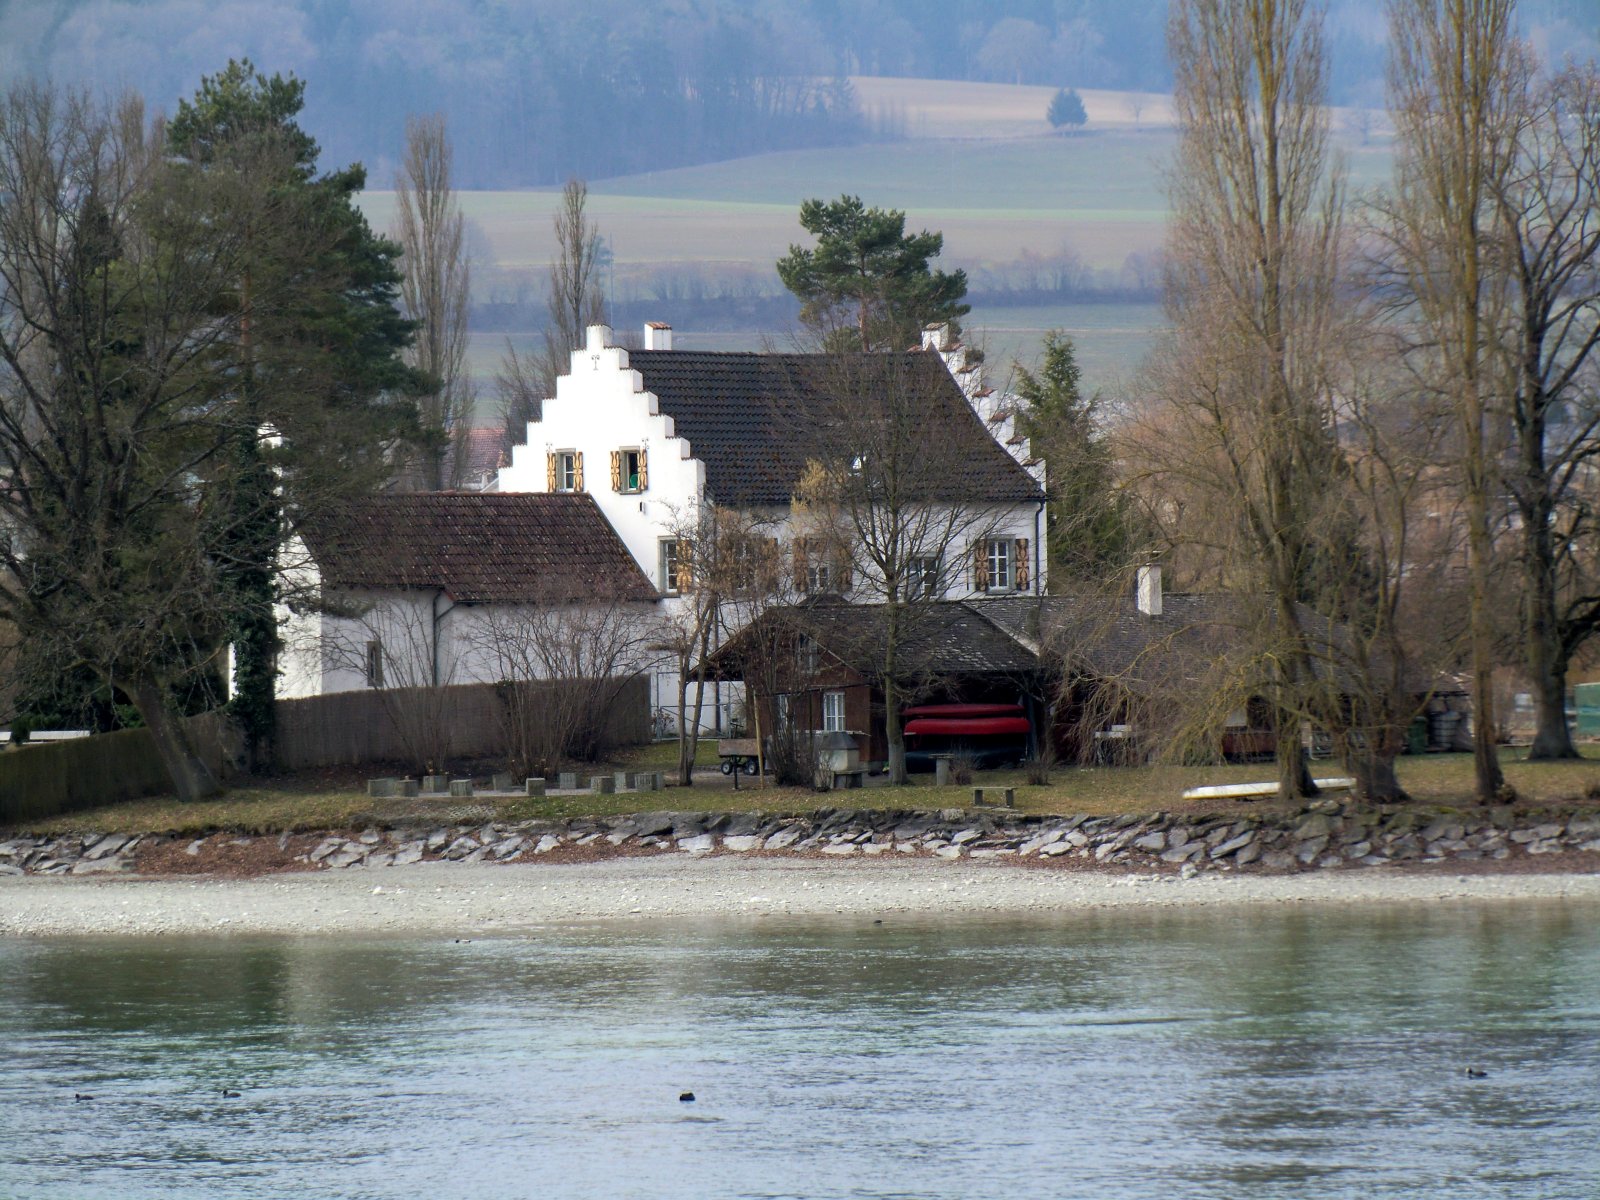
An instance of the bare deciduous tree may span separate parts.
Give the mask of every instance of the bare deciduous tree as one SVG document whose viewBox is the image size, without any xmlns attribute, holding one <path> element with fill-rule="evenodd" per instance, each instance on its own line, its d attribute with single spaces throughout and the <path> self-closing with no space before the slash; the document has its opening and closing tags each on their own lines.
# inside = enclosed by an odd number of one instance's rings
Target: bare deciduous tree
<svg viewBox="0 0 1600 1200">
<path fill-rule="evenodd" d="M 498 394 L 502 427 L 502 451 L 508 461 L 513 448 L 524 443 L 528 435 L 528 423 L 541 419 L 543 398 L 547 395 L 539 360 L 518 352 L 508 338 L 496 377 L 496 389 Z"/>
<path fill-rule="evenodd" d="M 851 592 L 861 600 L 883 604 L 884 620 L 879 677 L 883 688 L 890 782 L 907 782 L 901 707 L 913 679 L 900 655 L 928 608 L 971 575 L 973 590 L 988 591 L 986 546 L 999 531 L 1007 503 L 1028 497 L 1016 480 L 972 477 L 972 455 L 977 438 L 961 436 L 960 424 L 977 420 L 958 393 L 951 394 L 943 365 L 930 355 L 833 355 L 820 387 L 828 401 L 808 412 L 818 456 L 796 489 L 797 525 L 818 549 L 851 564 Z M 1017 561 L 1010 570 L 1033 571 L 1035 563 Z"/>
<path fill-rule="evenodd" d="M 423 775 L 445 772 L 453 750 L 453 731 L 448 716 L 451 706 L 448 689 L 459 682 L 462 664 L 459 651 L 440 637 L 440 624 L 431 604 L 416 598 L 435 594 L 418 588 L 411 597 L 356 605 L 341 603 L 335 611 L 354 622 L 329 634 L 317 649 L 323 662 L 364 676 L 411 757 L 411 767 Z"/>
<path fill-rule="evenodd" d="M 553 396 L 556 378 L 570 369 L 570 353 L 584 344 L 588 326 L 607 323 L 599 270 L 603 245 L 597 226 L 587 216 L 587 184 L 576 177 L 564 185 L 561 202 L 553 219 L 558 253 L 549 270 L 548 318 L 541 369 L 544 396 Z"/>
<path fill-rule="evenodd" d="M 1491 237 L 1496 219 L 1495 196 L 1505 194 L 1515 165 L 1518 129 L 1527 111 L 1531 66 L 1529 54 L 1513 35 L 1513 0 L 1391 0 L 1390 105 L 1396 129 L 1396 179 L 1389 214 L 1391 279 L 1409 306 L 1402 320 L 1415 331 L 1411 356 L 1419 379 L 1454 415 L 1466 531 L 1470 657 L 1473 683 L 1475 780 L 1479 801 L 1490 803 L 1506 789 L 1495 746 L 1493 624 L 1490 601 L 1497 452 L 1494 398 L 1511 384 L 1491 353 L 1495 330 L 1503 318 L 1507 290 L 1497 282 Z"/>
<path fill-rule="evenodd" d="M 427 441 L 419 450 L 420 485 L 430 491 L 461 484 L 475 391 L 466 362 L 470 297 L 470 263 L 464 240 L 464 220 L 452 183 L 452 147 L 442 113 L 407 119 L 405 152 L 396 179 L 398 240 L 404 251 L 402 297 L 405 313 L 417 326 L 410 361 L 427 379 L 430 390 L 419 402 L 419 415 Z"/>
<path fill-rule="evenodd" d="M 1278 709 L 1279 793 L 1288 798 L 1313 790 L 1301 749 L 1301 719 L 1318 688 L 1315 638 L 1300 609 L 1339 550 L 1332 543 L 1339 455 L 1333 431 L 1331 360 L 1337 351 L 1341 313 L 1337 287 L 1342 255 L 1342 173 L 1329 158 L 1321 21 L 1306 0 L 1184 0 L 1174 6 L 1169 36 L 1176 77 L 1175 106 L 1182 133 L 1171 191 L 1174 216 L 1169 248 L 1168 299 L 1175 337 L 1154 375 L 1179 436 L 1167 445 L 1168 470 L 1211 493 L 1201 537 L 1229 536 L 1241 583 L 1268 596 L 1274 672 L 1272 698 Z"/>
<path fill-rule="evenodd" d="M 536 602 L 510 608 L 486 607 L 469 637 L 476 654 L 494 670 L 499 686 L 507 749 L 513 770 L 524 775 L 549 775 L 567 761 L 597 762 L 612 749 L 612 712 L 625 687 L 649 666 L 652 617 L 637 602 L 578 594 L 553 584 L 547 595 Z"/>
<path fill-rule="evenodd" d="M 1492 180 L 1494 267 L 1505 279 L 1510 298 L 1495 349 L 1504 365 L 1495 373 L 1512 381 L 1506 422 L 1513 445 L 1505 461 L 1504 482 L 1517 516 L 1514 533 L 1521 586 L 1521 661 L 1532 686 L 1537 726 L 1530 759 L 1577 758 L 1565 712 L 1567 668 L 1576 653 L 1600 631 L 1600 423 L 1600 404 L 1594 402 L 1600 380 L 1600 143 L 1600 73 L 1592 66 L 1567 70 L 1538 85 L 1520 129 L 1510 170 Z"/>
<path fill-rule="evenodd" d="M 240 432 L 226 403 L 230 381 L 212 364 L 229 363 L 241 320 L 228 300 L 249 259 L 248 229 L 269 226 L 280 217 L 272 197 L 257 194 L 231 175 L 178 180 L 135 100 L 109 112 L 86 97 L 21 85 L 0 99 L 0 619 L 64 667 L 86 666 L 136 704 L 182 799 L 219 791 L 219 784 L 173 710 L 173 695 L 203 671 L 219 639 L 225 601 L 210 554 L 226 545 L 228 513 L 200 523 L 207 479 Z M 206 218 L 219 209 L 233 215 L 221 227 Z M 254 303 L 267 310 L 273 297 L 259 294 Z"/>
<path fill-rule="evenodd" d="M 561 201 L 553 219 L 557 250 L 548 272 L 547 317 L 542 350 L 536 354 L 520 354 L 508 340 L 496 379 L 503 429 L 503 450 L 509 455 L 512 448 L 526 440 L 528 423 L 539 418 L 544 398 L 555 396 L 556 379 L 570 370 L 571 353 L 584 344 L 588 326 L 606 323 L 605 301 L 599 272 L 605 247 L 596 225 L 587 217 L 587 184 L 573 177 L 563 188 Z"/>
<path fill-rule="evenodd" d="M 655 633 L 655 644 L 672 658 L 678 681 L 679 786 L 691 786 L 704 714 L 708 659 L 731 631 L 747 626 L 769 608 L 798 599 L 783 569 L 777 535 L 780 516 L 705 504 L 678 514 L 672 526 L 670 579 L 661 581 L 677 597 Z"/>
</svg>

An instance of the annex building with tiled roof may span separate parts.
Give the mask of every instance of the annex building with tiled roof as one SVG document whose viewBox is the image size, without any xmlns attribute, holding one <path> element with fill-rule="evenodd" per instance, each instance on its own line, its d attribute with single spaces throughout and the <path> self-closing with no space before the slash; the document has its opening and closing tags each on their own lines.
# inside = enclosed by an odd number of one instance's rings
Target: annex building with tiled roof
<svg viewBox="0 0 1600 1200">
<path fill-rule="evenodd" d="M 588 494 L 383 493 L 355 500 L 305 521 L 295 544 L 298 591 L 315 591 L 317 599 L 282 614 L 285 646 L 279 695 L 288 698 L 376 686 L 409 687 L 487 682 L 539 672 L 538 660 L 571 653 L 567 646 L 505 645 L 509 629 L 517 639 L 566 640 L 563 622 L 627 621 L 642 631 L 657 620 L 660 596 Z M 509 671 L 508 654 L 527 660 Z M 633 669 L 649 666 L 641 655 Z"/>
</svg>

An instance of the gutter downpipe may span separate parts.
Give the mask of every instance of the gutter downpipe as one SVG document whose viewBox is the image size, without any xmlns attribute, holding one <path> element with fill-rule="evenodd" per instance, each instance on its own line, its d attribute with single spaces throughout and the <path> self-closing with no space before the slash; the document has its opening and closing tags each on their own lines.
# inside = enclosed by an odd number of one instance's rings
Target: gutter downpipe
<svg viewBox="0 0 1600 1200">
<path fill-rule="evenodd" d="M 1034 556 L 1034 578 L 1036 595 L 1041 596 L 1045 594 L 1041 571 L 1044 536 L 1044 520 L 1046 499 L 1040 498 L 1037 502 L 1035 521 Z"/>
<path fill-rule="evenodd" d="M 432 602 L 431 686 L 436 687 L 440 686 L 440 632 L 444 618 L 457 606 L 453 600 L 442 612 L 437 605 L 442 597 L 448 599 L 447 592 L 441 588 L 435 592 Z"/>
</svg>

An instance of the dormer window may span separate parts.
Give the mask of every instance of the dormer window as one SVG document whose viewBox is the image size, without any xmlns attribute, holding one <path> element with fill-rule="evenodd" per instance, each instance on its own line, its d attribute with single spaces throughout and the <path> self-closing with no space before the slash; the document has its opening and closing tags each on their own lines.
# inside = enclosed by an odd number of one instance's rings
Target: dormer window
<svg viewBox="0 0 1600 1200">
<path fill-rule="evenodd" d="M 623 449 L 611 453 L 612 489 L 620 493 L 638 493 L 647 489 L 647 469 L 646 452 L 642 449 Z"/>
</svg>

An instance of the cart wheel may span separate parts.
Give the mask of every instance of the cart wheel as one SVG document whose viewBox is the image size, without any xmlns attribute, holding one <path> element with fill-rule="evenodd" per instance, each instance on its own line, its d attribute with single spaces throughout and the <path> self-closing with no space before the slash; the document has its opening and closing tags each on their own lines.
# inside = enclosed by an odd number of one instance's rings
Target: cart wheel
<svg viewBox="0 0 1600 1200">
<path fill-rule="evenodd" d="M 720 762 L 720 770 L 723 775 L 731 776 L 734 772 L 734 766 L 731 760 L 725 759 Z"/>
<path fill-rule="evenodd" d="M 756 758 L 752 757 L 746 759 L 743 764 L 743 770 L 746 775 L 751 776 L 756 776 L 759 771 L 759 764 Z"/>
</svg>

